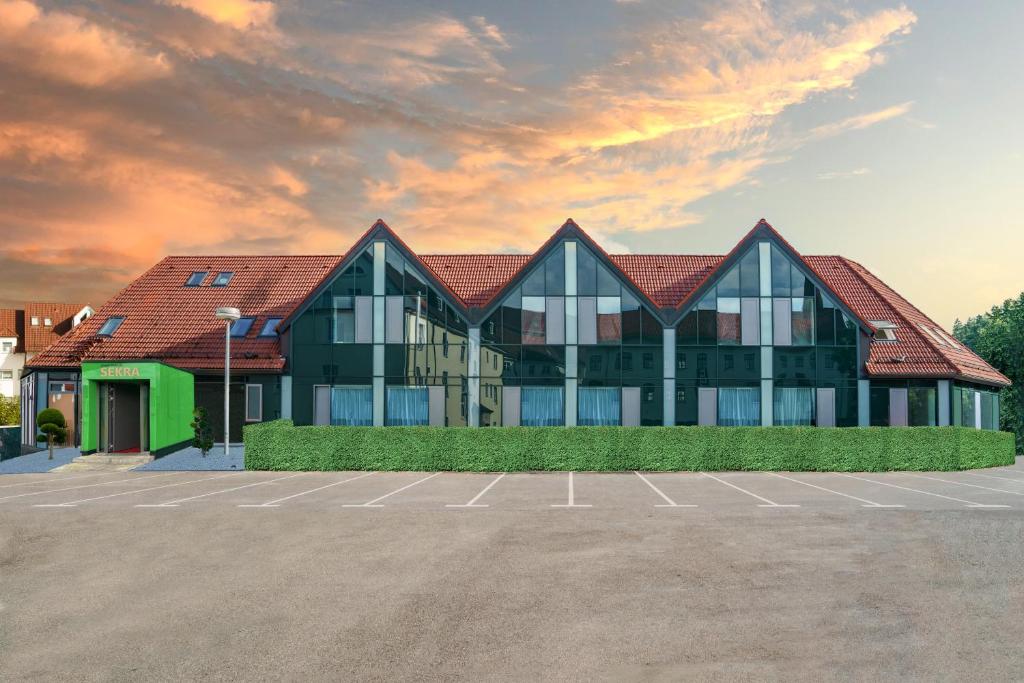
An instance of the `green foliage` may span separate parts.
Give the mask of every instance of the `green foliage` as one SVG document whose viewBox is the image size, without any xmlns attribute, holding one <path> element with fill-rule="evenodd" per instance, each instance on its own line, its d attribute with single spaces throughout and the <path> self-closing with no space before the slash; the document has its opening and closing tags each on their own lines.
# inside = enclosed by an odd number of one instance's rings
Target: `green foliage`
<svg viewBox="0 0 1024 683">
<path fill-rule="evenodd" d="M 245 468 L 256 470 L 525 471 L 558 470 L 599 471 L 701 471 L 746 470 L 816 471 L 957 470 L 1014 463 L 1013 438 L 1007 433 L 955 427 L 871 428 L 827 429 L 801 427 L 739 428 L 707 427 L 509 427 L 487 428 L 294 426 L 290 421 L 281 420 L 244 426 Z"/>
<path fill-rule="evenodd" d="M 192 445 L 201 450 L 204 458 L 214 445 L 212 430 L 208 418 L 208 413 L 205 407 L 197 407 L 193 412 L 193 419 L 190 426 L 194 434 Z"/>
<path fill-rule="evenodd" d="M 55 444 L 63 444 L 67 437 L 66 421 L 64 415 L 59 410 L 51 408 L 46 408 L 38 413 L 36 420 L 37 426 L 42 435 L 37 435 L 37 442 L 47 442 L 49 453 L 49 459 L 53 459 L 53 448 Z"/>
<path fill-rule="evenodd" d="M 0 396 L 0 426 L 20 425 L 20 405 L 17 398 Z"/>
<path fill-rule="evenodd" d="M 1001 429 L 1015 433 L 1018 453 L 1024 453 L 1024 292 L 1016 299 L 1006 300 L 1002 305 L 993 307 L 989 312 L 969 319 L 966 323 L 956 322 L 954 326 L 954 335 L 987 362 L 1005 375 L 1013 382 L 1013 386 L 1002 390 L 1000 397 L 1000 417 Z"/>
</svg>

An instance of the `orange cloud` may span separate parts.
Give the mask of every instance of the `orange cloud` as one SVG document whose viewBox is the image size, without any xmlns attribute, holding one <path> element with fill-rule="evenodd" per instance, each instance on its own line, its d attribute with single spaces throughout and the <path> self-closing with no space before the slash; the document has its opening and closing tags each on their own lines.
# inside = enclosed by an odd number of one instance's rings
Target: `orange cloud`
<svg viewBox="0 0 1024 683">
<path fill-rule="evenodd" d="M 246 30 L 252 28 L 266 27 L 272 23 L 275 17 L 276 9 L 272 2 L 251 0 L 164 0 L 169 4 L 186 8 L 214 22 L 226 25 L 239 30 Z"/>
</svg>

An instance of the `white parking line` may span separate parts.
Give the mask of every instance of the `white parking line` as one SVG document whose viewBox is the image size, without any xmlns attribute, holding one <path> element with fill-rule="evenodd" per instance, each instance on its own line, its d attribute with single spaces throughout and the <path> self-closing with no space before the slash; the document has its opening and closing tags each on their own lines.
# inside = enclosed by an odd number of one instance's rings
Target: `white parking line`
<svg viewBox="0 0 1024 683">
<path fill-rule="evenodd" d="M 78 475 L 66 475 L 54 474 L 47 478 L 2 485 L 0 488 L 9 488 L 13 487 L 37 484 L 52 484 L 62 482 L 74 481 L 99 476 L 110 475 L 112 472 L 95 472 L 97 473 Z"/>
<path fill-rule="evenodd" d="M 465 504 L 448 504 L 444 507 L 453 508 L 486 508 L 490 506 L 487 504 L 477 504 L 477 501 L 505 476 L 505 473 L 501 473 L 471 500 Z"/>
<path fill-rule="evenodd" d="M 791 508 L 800 507 L 800 504 L 779 504 L 737 486 L 720 478 L 704 472 L 700 472 L 704 476 L 710 478 L 730 487 L 764 502 L 764 504 L 757 505 L 759 507 L 782 508 Z"/>
<path fill-rule="evenodd" d="M 1011 475 L 1015 478 L 1019 478 L 1017 475 L 1024 477 L 1024 470 L 1018 469 L 997 468 L 993 468 L 988 471 L 1003 473 Z"/>
<path fill-rule="evenodd" d="M 236 507 L 251 508 L 279 507 L 282 502 L 308 494 L 367 477 L 376 472 L 369 472 L 358 476 L 336 482 L 281 498 L 261 504 L 241 504 Z"/>
<path fill-rule="evenodd" d="M 1008 508 L 1008 505 L 993 505 L 977 503 L 953 497 L 926 491 L 910 488 L 857 476 L 846 473 L 837 472 L 838 475 L 861 480 L 867 482 L 922 494 L 932 496 L 963 503 L 968 507 L 975 508 Z"/>
<path fill-rule="evenodd" d="M 378 502 L 412 487 L 439 475 L 442 472 L 435 472 L 434 474 L 430 475 L 382 496 L 363 504 L 344 504 L 343 507 L 383 507 L 385 506 L 377 504 Z"/>
<path fill-rule="evenodd" d="M 894 504 L 881 504 L 851 495 L 830 489 L 793 478 L 789 477 L 773 472 L 767 472 L 767 474 L 793 482 L 801 484 L 824 491 L 855 500 L 863 503 L 862 507 L 871 508 L 904 508 L 904 505 Z"/>
<path fill-rule="evenodd" d="M 84 488 L 99 486 L 132 483 L 149 479 L 177 474 L 175 471 L 166 473 L 137 478 L 121 479 L 95 483 L 42 491 L 36 491 L 8 496 L 0 498 L 0 501 L 24 497 Z"/>
<path fill-rule="evenodd" d="M 655 507 L 689 507 L 687 508 L 697 507 L 697 505 L 691 504 L 680 505 L 676 503 L 639 472 L 635 471 L 634 473 L 663 499 L 665 500 L 667 504 L 656 504 Z"/>
<path fill-rule="evenodd" d="M 226 493 L 266 484 L 299 476 L 306 473 L 300 472 L 298 473 L 273 479 L 260 481 L 240 486 L 218 491 L 216 491 L 157 504 L 139 504 L 134 507 L 153 508 L 177 507 L 181 503 L 222 493 Z"/>
<path fill-rule="evenodd" d="M 587 504 L 575 504 L 574 487 L 574 472 L 570 471 L 568 481 L 568 504 L 552 504 L 551 507 L 560 508 L 589 508 L 593 505 Z"/>
<path fill-rule="evenodd" d="M 1020 479 L 1011 477 L 1003 477 L 971 472 L 963 472 L 966 474 L 973 476 L 1009 483 L 1024 484 L 1024 479 Z"/>
<path fill-rule="evenodd" d="M 904 472 L 903 474 L 920 478 L 952 484 L 971 487 L 991 491 L 1005 493 L 1022 496 L 1024 492 L 993 488 L 974 484 L 943 479 L 914 473 Z"/>
<path fill-rule="evenodd" d="M 112 494 L 73 501 L 57 504 L 39 504 L 32 506 L 44 508 L 74 507 L 81 503 L 144 492 L 178 486 L 191 483 L 206 481 L 213 479 L 221 478 L 225 476 L 232 476 L 229 474 L 212 477 L 176 482 L 169 484 L 158 486 L 119 492 Z"/>
</svg>

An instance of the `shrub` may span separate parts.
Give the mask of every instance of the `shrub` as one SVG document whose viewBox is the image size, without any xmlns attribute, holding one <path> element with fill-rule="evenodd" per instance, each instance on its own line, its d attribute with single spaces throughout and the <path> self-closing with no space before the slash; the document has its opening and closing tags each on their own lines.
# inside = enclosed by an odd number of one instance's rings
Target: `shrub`
<svg viewBox="0 0 1024 683">
<path fill-rule="evenodd" d="M 199 406 L 193 412 L 193 419 L 190 425 L 194 435 L 192 441 L 192 445 L 200 450 L 204 458 L 212 448 L 214 443 L 212 434 L 212 430 L 208 418 L 208 412 L 205 407 Z"/>
<path fill-rule="evenodd" d="M 66 421 L 63 413 L 56 409 L 48 408 L 39 412 L 37 416 L 37 424 L 39 431 L 43 433 L 36 436 L 37 442 L 43 442 L 47 443 L 49 454 L 47 458 L 53 460 L 53 450 L 55 443 L 63 443 L 67 437 Z"/>
<path fill-rule="evenodd" d="M 12 426 L 20 424 L 20 406 L 18 398 L 0 396 L 0 426 Z"/>
<path fill-rule="evenodd" d="M 245 468 L 257 470 L 527 471 L 550 470 L 604 471 L 710 471 L 733 470 L 824 471 L 953 470 L 1012 464 L 1015 456 L 1012 434 L 952 427 L 818 429 L 803 427 L 732 428 L 716 427 L 509 427 L 487 428 L 294 426 L 289 420 L 281 420 L 245 426 Z"/>
</svg>

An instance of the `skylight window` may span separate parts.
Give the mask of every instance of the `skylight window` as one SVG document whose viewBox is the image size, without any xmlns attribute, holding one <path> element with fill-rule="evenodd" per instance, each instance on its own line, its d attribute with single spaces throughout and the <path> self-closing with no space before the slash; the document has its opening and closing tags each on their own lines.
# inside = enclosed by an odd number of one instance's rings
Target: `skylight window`
<svg viewBox="0 0 1024 683">
<path fill-rule="evenodd" d="M 211 286 L 220 287 L 227 286 L 231 280 L 233 276 L 233 272 L 219 272 L 211 284 Z"/>
<path fill-rule="evenodd" d="M 206 277 L 209 271 L 204 271 L 200 272 L 198 271 L 192 273 L 186 281 L 185 286 L 192 287 L 196 287 L 200 286 Z"/>
<path fill-rule="evenodd" d="M 935 328 L 935 332 L 943 338 L 949 345 L 955 349 L 960 349 L 961 347 L 958 342 L 957 342 L 947 334 L 940 328 Z"/>
<path fill-rule="evenodd" d="M 242 317 L 234 322 L 231 327 L 231 337 L 245 337 L 250 330 L 255 319 L 251 317 Z"/>
<path fill-rule="evenodd" d="M 927 326 L 923 324 L 919 324 L 920 328 L 927 334 L 938 344 L 941 346 L 947 346 L 947 342 L 938 334 L 936 330 Z"/>
<path fill-rule="evenodd" d="M 282 319 L 280 318 L 268 318 L 265 322 L 259 334 L 260 337 L 276 337 L 277 333 L 275 329 Z"/>
<path fill-rule="evenodd" d="M 112 336 L 117 330 L 123 322 L 125 318 L 122 316 L 112 316 L 107 319 L 98 331 L 98 335 L 103 336 Z"/>
<path fill-rule="evenodd" d="M 876 330 L 874 337 L 874 341 L 897 342 L 898 340 L 895 334 L 895 330 L 898 326 L 893 323 L 885 320 L 871 320 L 870 323 Z"/>
</svg>

